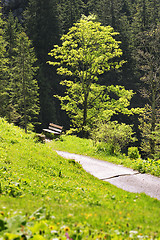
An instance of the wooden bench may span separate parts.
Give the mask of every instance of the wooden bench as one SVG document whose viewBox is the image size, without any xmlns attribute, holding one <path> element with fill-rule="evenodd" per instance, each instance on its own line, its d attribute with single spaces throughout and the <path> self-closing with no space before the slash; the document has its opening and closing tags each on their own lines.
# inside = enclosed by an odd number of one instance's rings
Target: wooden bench
<svg viewBox="0 0 160 240">
<path fill-rule="evenodd" d="M 61 135 L 63 128 L 64 127 L 51 123 L 49 123 L 49 125 L 48 129 L 44 129 L 42 130 L 46 132 L 53 133 L 55 135 Z"/>
</svg>

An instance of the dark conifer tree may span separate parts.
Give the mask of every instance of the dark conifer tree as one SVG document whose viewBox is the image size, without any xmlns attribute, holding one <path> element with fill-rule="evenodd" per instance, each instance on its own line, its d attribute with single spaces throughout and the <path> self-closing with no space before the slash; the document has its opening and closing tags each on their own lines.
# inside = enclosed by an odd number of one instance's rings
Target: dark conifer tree
<svg viewBox="0 0 160 240">
<path fill-rule="evenodd" d="M 7 90 L 7 83 L 8 85 L 7 78 L 7 74 L 6 74 L 8 71 L 7 64 L 8 58 L 7 60 L 6 47 L 6 42 L 4 36 L 4 22 L 2 19 L 1 7 L 0 10 L 0 116 L 5 116 L 7 103 L 7 95 L 8 97 Z"/>
<path fill-rule="evenodd" d="M 57 17 L 56 0 L 29 0 L 27 8 L 24 15 L 25 21 L 25 25 L 27 33 L 30 37 L 32 39 L 38 60 L 39 68 L 39 77 L 38 75 L 39 82 L 38 82 L 40 89 L 40 106 L 41 104 L 40 120 L 44 125 L 49 123 L 51 121 L 55 122 L 58 116 L 58 113 L 56 113 L 55 102 L 53 96 L 54 93 L 57 93 L 58 89 L 57 88 L 57 78 L 56 74 L 46 63 L 48 59 L 48 53 L 51 49 L 53 45 L 59 41 L 59 30 Z"/>
<path fill-rule="evenodd" d="M 26 33 L 22 32 L 18 35 L 15 51 L 15 54 L 13 58 L 13 67 L 14 73 L 13 75 L 14 83 L 13 87 L 17 90 L 15 94 L 16 104 L 15 103 L 16 109 L 20 117 L 19 120 L 17 124 L 25 129 L 25 133 L 29 129 L 33 129 L 33 127 L 37 122 L 37 120 L 39 112 L 39 101 L 38 84 L 36 78 L 35 80 L 36 71 L 37 73 L 36 60 L 37 60 L 35 56 L 34 49 L 32 46 L 31 42 L 27 36 Z"/>
<path fill-rule="evenodd" d="M 152 24 L 155 25 L 160 22 L 160 1 L 158 0 L 152 0 L 151 3 L 151 14 Z"/>
<path fill-rule="evenodd" d="M 78 21 L 83 13 L 86 13 L 87 9 L 87 2 L 85 2 L 82 0 L 57 0 L 58 4 L 57 2 L 58 17 L 60 26 L 60 30 L 61 34 L 66 33 L 70 27 L 72 27 L 73 24 Z"/>
<path fill-rule="evenodd" d="M 7 104 L 5 114 L 5 116 L 9 122 L 17 122 L 20 116 L 17 111 L 16 107 L 17 103 L 17 91 L 16 84 L 17 86 L 16 80 L 14 76 L 14 68 L 13 59 L 16 55 L 16 53 L 15 49 L 17 45 L 17 41 L 18 37 L 22 30 L 22 28 L 20 24 L 18 23 L 18 19 L 13 16 L 12 12 L 9 12 L 8 17 L 6 20 L 4 30 L 5 39 L 7 44 L 6 46 L 8 61 L 7 84 L 6 93 L 7 91 Z"/>
<path fill-rule="evenodd" d="M 145 106 L 145 111 L 141 120 L 142 142 L 142 149 L 146 152 L 153 157 L 156 153 L 157 148 L 158 150 L 158 145 L 155 145 L 160 142 L 154 137 L 155 131 L 159 130 L 160 118 L 160 25 L 156 25 L 158 26 L 150 31 L 143 32 L 140 37 L 138 49 L 137 53 L 137 65 L 142 74 L 141 81 L 142 81 L 141 88 L 141 93 L 145 100 L 146 105 Z"/>
<path fill-rule="evenodd" d="M 101 1 L 90 0 L 89 2 L 88 0 L 89 9 L 90 11 L 95 13 L 99 18 L 103 25 L 109 25 L 116 29 L 119 23 L 118 22 L 121 15 L 122 7 L 122 0 L 99 0 Z"/>
<path fill-rule="evenodd" d="M 39 113 L 38 94 L 38 86 L 37 82 L 34 78 L 37 68 L 35 63 L 36 61 L 34 50 L 29 39 L 24 31 L 22 27 L 18 22 L 17 18 L 14 18 L 12 13 L 10 12 L 5 22 L 4 27 L 3 35 L 6 43 L 5 46 L 7 60 L 7 71 L 5 71 L 5 76 L 4 80 L 5 84 L 3 84 L 2 95 L 4 96 L 2 105 L 4 110 L 2 116 L 6 118 L 9 122 L 13 122 L 18 125 L 24 127 L 27 132 L 27 130 L 29 125 L 34 125 L 37 120 L 36 117 Z"/>
</svg>

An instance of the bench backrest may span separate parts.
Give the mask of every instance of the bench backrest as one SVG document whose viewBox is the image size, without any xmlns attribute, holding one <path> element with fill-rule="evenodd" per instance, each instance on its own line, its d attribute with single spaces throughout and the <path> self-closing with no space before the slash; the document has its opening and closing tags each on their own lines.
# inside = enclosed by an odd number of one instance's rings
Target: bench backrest
<svg viewBox="0 0 160 240">
<path fill-rule="evenodd" d="M 48 129 L 43 129 L 43 131 L 55 134 L 56 135 L 60 135 L 62 133 L 63 127 L 52 123 L 50 123 Z"/>
<path fill-rule="evenodd" d="M 57 124 L 50 123 L 49 126 L 62 130 L 63 128 L 63 126 L 55 125 Z"/>
<path fill-rule="evenodd" d="M 61 134 L 61 133 L 63 129 L 63 127 L 52 123 L 49 124 L 49 129 L 58 133 Z"/>
</svg>

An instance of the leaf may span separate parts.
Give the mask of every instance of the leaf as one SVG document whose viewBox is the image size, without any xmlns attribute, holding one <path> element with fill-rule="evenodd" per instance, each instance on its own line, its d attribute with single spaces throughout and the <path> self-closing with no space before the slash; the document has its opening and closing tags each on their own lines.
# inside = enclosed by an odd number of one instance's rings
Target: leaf
<svg viewBox="0 0 160 240">
<path fill-rule="evenodd" d="M 18 215 L 16 216 L 15 216 L 11 218 L 10 217 L 7 221 L 7 227 L 9 232 L 16 232 L 18 228 L 22 227 L 21 226 L 26 224 L 26 221 L 24 216 Z"/>
</svg>

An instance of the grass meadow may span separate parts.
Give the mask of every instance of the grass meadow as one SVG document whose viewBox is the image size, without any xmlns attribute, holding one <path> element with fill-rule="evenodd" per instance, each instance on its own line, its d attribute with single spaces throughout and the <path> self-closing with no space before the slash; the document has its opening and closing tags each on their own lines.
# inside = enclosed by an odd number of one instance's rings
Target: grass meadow
<svg viewBox="0 0 160 240">
<path fill-rule="evenodd" d="M 117 188 L 106 182 L 101 181 L 90 175 L 83 170 L 81 166 L 72 159 L 68 160 L 57 155 L 53 149 L 57 148 L 69 151 L 69 140 L 63 140 L 55 141 L 45 144 L 38 142 L 34 133 L 25 134 L 23 130 L 8 123 L 3 119 L 0 118 L 0 240 L 24 240 L 28 239 L 37 240 L 64 240 L 97 239 L 160 239 L 160 201 L 149 197 L 144 194 L 137 194 L 129 193 Z M 88 142 L 84 140 L 86 153 L 78 146 L 78 142 L 74 144 L 78 153 L 86 155 L 94 152 L 94 146 L 90 147 Z M 118 160 L 123 162 L 123 159 Z"/>
<path fill-rule="evenodd" d="M 112 163 L 124 165 L 125 167 L 129 167 L 142 173 L 147 173 L 160 177 L 160 159 L 155 161 L 155 160 L 149 158 L 144 160 L 144 159 L 139 158 L 135 159 L 131 159 L 127 156 L 124 154 L 111 155 L 109 154 L 107 144 L 105 145 L 95 145 L 93 141 L 90 139 L 82 139 L 75 136 L 66 135 L 62 135 L 59 139 L 54 140 L 48 144 L 52 147 L 52 148 L 58 150 L 67 151 L 73 153 L 84 155 L 96 158 L 102 160 L 112 162 Z"/>
</svg>

